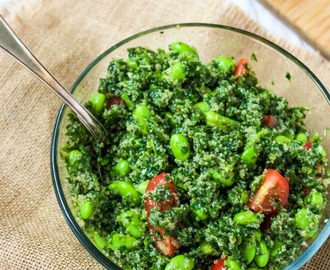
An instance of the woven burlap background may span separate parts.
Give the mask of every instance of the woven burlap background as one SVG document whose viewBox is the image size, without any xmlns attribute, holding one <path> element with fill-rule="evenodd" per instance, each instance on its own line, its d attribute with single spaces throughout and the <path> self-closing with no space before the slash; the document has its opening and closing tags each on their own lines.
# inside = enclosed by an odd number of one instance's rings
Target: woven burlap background
<svg viewBox="0 0 330 270">
<path fill-rule="evenodd" d="M 0 208 L 0 269 L 103 269 L 98 263 L 80 244 L 67 225 L 58 206 L 52 185 L 50 170 L 50 147 L 52 131 L 57 112 L 61 104 L 60 100 L 24 68 L 3 52 L 0 52 Z M 330 63 L 318 55 L 292 46 L 266 32 L 255 22 L 248 19 L 237 6 L 232 5 L 231 1 L 211 0 L 164 0 L 160 1 L 150 0 L 131 1 L 125 0 L 25 0 L 15 12 L 1 11 L 12 27 L 47 68 L 68 88 L 72 85 L 75 79 L 94 58 L 106 49 L 126 37 L 137 32 L 161 25 L 182 22 L 204 22 L 231 25 L 242 28 L 269 38 L 284 47 L 304 62 L 316 73 L 329 90 L 330 84 L 329 72 Z M 330 269 L 330 242 L 328 241 L 312 260 L 303 269 Z"/>
</svg>

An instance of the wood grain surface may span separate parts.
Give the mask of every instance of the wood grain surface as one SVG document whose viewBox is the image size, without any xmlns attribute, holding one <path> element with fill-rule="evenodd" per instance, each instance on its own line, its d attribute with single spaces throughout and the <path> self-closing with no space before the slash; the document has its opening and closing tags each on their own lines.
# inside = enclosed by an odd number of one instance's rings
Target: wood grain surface
<svg viewBox="0 0 330 270">
<path fill-rule="evenodd" d="M 330 59 L 330 0 L 261 0 L 259 1 L 269 8 L 283 20 L 296 30 L 301 36 L 315 48 L 320 51 L 320 53 L 328 59 Z"/>
</svg>

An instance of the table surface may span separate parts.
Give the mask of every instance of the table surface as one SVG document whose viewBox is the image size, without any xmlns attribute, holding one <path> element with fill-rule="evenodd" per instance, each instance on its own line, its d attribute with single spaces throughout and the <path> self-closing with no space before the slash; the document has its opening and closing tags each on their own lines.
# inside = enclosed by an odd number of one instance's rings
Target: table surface
<svg viewBox="0 0 330 270">
<path fill-rule="evenodd" d="M 242 0 L 238 1 L 234 0 L 223 0 L 234 3 L 241 8 L 246 14 L 250 18 L 256 21 L 266 29 L 270 33 L 281 38 L 286 41 L 292 44 L 310 50 L 314 50 L 304 40 L 304 39 L 295 32 L 265 7 L 257 0 Z M 0 0 L 0 7 L 6 7 L 10 12 L 14 12 L 20 4 L 28 0 L 15 0 L 17 1 L 9 0 Z"/>
<path fill-rule="evenodd" d="M 5 187 L 4 198 L 8 198 L 8 204 L 15 209 L 15 216 L 0 220 L 0 246 L 7 248 L 1 249 L 0 264 L 0 269 L 42 269 L 37 265 L 43 265 L 44 269 L 82 269 L 92 265 L 89 269 L 95 269 L 96 262 L 87 257 L 87 253 L 78 242 L 68 242 L 74 237 L 70 234 L 61 233 L 65 230 L 69 231 L 68 225 L 63 227 L 64 221 L 58 208 L 50 213 L 50 205 L 56 203 L 50 181 L 43 181 L 45 176 L 50 177 L 49 172 L 48 157 L 46 152 L 49 148 L 49 137 L 60 102 L 50 101 L 42 87 L 35 89 L 35 83 L 20 66 L 13 64 L 10 70 L 5 70 L 2 76 L 11 75 L 10 80 L 0 80 L 2 84 L 2 108 L 0 120 L 7 124 L 11 129 L 1 130 L 2 138 L 11 140 L 15 147 L 6 147 L 7 152 L 2 152 L 2 157 L 6 157 L 9 161 L 0 158 L 0 166 L 8 166 L 8 173 L 0 175 L 0 183 Z M 29 39 L 32 48 L 37 49 L 39 60 L 46 60 L 54 73 L 64 85 L 72 86 L 72 80 L 94 55 L 86 53 L 82 53 L 77 61 L 70 58 L 69 45 L 61 41 L 72 37 L 66 33 L 75 33 L 78 24 L 74 24 L 71 28 L 64 28 L 69 32 L 62 31 L 62 26 L 71 24 L 63 24 L 70 16 L 71 8 L 75 8 L 76 3 L 83 3 L 84 9 L 80 19 L 85 19 L 91 10 L 85 6 L 91 7 L 95 3 L 99 3 L 98 8 L 103 8 L 106 1 L 60 1 L 32 0 L 0 0 L 0 11 L 3 6 L 11 13 L 16 11 L 22 3 L 26 6 L 32 2 L 43 4 L 42 8 L 50 10 L 54 13 L 45 13 L 57 22 L 56 34 L 62 34 L 58 40 L 55 35 L 47 39 Z M 323 71 L 330 70 L 327 62 L 300 52 L 299 48 L 314 51 L 306 42 L 256 0 L 221 0 L 216 1 L 192 0 L 185 0 L 195 2 L 196 6 L 190 9 L 194 11 L 203 3 L 208 3 L 206 11 L 214 10 L 216 4 L 227 2 L 237 5 L 251 19 L 257 22 L 257 27 L 262 26 L 276 41 L 281 39 L 296 47 L 291 49 L 302 61 L 308 58 L 311 69 L 320 74 L 326 85 L 330 85 L 327 74 L 322 77 Z M 180 13 L 176 12 L 172 17 L 167 11 L 166 6 L 162 5 L 163 20 L 144 12 L 150 23 L 169 21 L 168 17 L 172 18 Z M 39 28 L 45 21 L 39 19 L 38 24 L 23 25 L 25 38 L 40 32 Z M 235 17 L 235 26 L 243 28 L 252 24 L 242 25 L 242 13 L 214 13 L 213 17 L 209 16 L 207 12 L 202 13 L 204 18 L 222 18 L 218 15 L 237 14 L 241 17 Z M 141 8 L 139 1 L 131 1 L 133 7 L 128 8 L 124 5 L 125 1 L 112 1 L 123 13 Z M 108 41 L 114 42 L 112 38 L 117 36 L 113 34 L 98 43 L 90 35 L 92 46 L 99 46 L 92 53 L 103 51 Z M 112 31 L 116 30 L 123 35 L 122 18 L 114 17 L 113 22 L 117 23 Z M 41 111 L 30 108 L 30 102 L 48 105 Z M 42 132 L 32 130 L 29 123 L 34 121 L 42 127 Z M 17 134 L 16 130 L 24 130 L 28 135 L 23 141 Z M 36 191 L 48 189 L 50 195 L 45 197 L 43 193 L 37 194 L 34 190 L 34 186 Z M 321 262 L 326 262 L 329 254 L 326 250 Z M 133 23 L 128 23 L 128 29 L 135 32 Z M 95 30 L 87 25 L 84 29 L 88 33 Z M 78 34 L 75 38 L 76 43 L 84 41 Z M 316 265 L 316 269 L 330 269 L 326 266 L 320 266 Z M 24 91 L 17 91 L 21 84 L 25 85 Z M 155 4 L 153 0 L 145 0 L 150 6 Z M 6 224 L 5 230 L 6 234 L 2 234 L 2 224 Z M 55 49 L 49 57 L 49 53 L 54 47 L 59 48 L 58 53 Z M 97 25 L 92 19 L 87 22 L 93 26 Z M 71 61 L 66 68 L 62 68 L 66 61 Z M 16 168 L 25 167 L 24 174 Z M 45 160 L 35 158 L 35 156 L 44 156 Z M 83 47 L 86 51 L 89 47 L 84 43 Z M 105 17 L 113 18 L 107 12 Z M 207 21 L 216 22 L 221 21 L 208 19 Z M 71 243 L 63 248 L 63 243 Z M 44 223 L 52 226 L 39 226 Z M 19 228 L 14 228 L 13 225 L 19 224 Z M 39 10 L 31 9 L 34 14 Z M 60 220 L 53 220 L 55 215 Z M 48 27 L 55 26 L 49 23 Z M 23 107 L 25 110 L 16 110 Z M 6 182 L 9 187 L 6 191 Z M 186 18 L 183 13 L 181 18 Z M 0 212 L 5 209 L 0 207 Z M 6 57 L 3 53 L 0 57 Z M 15 98 L 12 96 L 15 90 Z M 3 140 L 3 146 L 7 140 Z M 8 152 L 10 156 L 3 154 Z M 113 14 L 123 14 L 118 12 Z M 47 129 L 46 133 L 43 128 Z"/>
</svg>

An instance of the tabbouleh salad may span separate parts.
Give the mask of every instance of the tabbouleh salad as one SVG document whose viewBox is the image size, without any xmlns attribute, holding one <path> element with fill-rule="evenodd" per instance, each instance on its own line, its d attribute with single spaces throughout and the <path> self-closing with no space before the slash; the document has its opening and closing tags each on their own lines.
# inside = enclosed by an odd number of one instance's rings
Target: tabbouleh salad
<svg viewBox="0 0 330 270">
<path fill-rule="evenodd" d="M 169 45 L 169 51 L 159 49 L 155 51 L 142 47 L 128 48 L 128 59 L 113 59 L 109 65 L 106 78 L 101 78 L 98 90 L 85 105 L 101 122 L 109 132 L 106 142 L 99 142 L 93 139 L 74 114 L 70 114 L 66 133 L 68 140 L 61 150 L 62 157 L 66 164 L 68 173 L 68 185 L 72 196 L 74 212 L 79 224 L 99 249 L 114 262 L 124 269 L 163 269 L 168 270 L 213 269 L 282 269 L 298 257 L 310 238 L 314 238 L 326 203 L 326 168 L 327 158 L 319 134 L 311 134 L 304 122 L 308 107 L 289 107 L 287 100 L 260 86 L 248 62 L 256 58 L 237 60 L 220 54 L 207 64 L 200 62 L 196 49 L 182 42 L 176 42 Z"/>
</svg>

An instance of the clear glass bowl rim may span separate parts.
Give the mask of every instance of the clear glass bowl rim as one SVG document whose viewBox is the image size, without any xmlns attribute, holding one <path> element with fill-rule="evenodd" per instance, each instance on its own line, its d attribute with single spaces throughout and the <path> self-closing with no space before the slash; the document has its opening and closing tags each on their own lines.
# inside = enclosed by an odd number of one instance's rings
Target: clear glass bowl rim
<svg viewBox="0 0 330 270">
<path fill-rule="evenodd" d="M 322 83 L 312 71 L 296 57 L 284 49 L 265 38 L 245 30 L 230 26 L 217 24 L 201 23 L 179 23 L 161 26 L 137 33 L 119 42 L 105 51 L 89 64 L 86 68 L 79 76 L 70 89 L 70 92 L 73 93 L 77 86 L 94 66 L 98 64 L 103 58 L 124 44 L 145 35 L 178 27 L 194 27 L 217 28 L 235 32 L 247 36 L 260 42 L 272 48 L 299 66 L 311 79 L 313 81 L 324 96 L 330 106 L 330 94 Z M 63 104 L 60 108 L 55 123 L 51 143 L 51 154 L 50 158 L 52 181 L 56 196 L 61 210 L 70 228 L 81 243 L 94 258 L 105 267 L 112 270 L 122 269 L 108 259 L 101 251 L 97 249 L 91 241 L 85 234 L 76 221 L 70 209 L 65 197 L 58 170 L 58 158 L 57 154 L 58 148 L 58 143 L 59 129 L 66 106 L 67 105 Z M 298 269 L 304 265 L 320 248 L 327 239 L 330 234 L 330 219 L 313 243 L 293 262 L 283 270 L 291 270 Z"/>
</svg>

